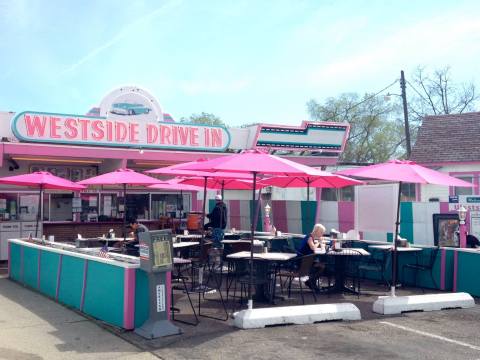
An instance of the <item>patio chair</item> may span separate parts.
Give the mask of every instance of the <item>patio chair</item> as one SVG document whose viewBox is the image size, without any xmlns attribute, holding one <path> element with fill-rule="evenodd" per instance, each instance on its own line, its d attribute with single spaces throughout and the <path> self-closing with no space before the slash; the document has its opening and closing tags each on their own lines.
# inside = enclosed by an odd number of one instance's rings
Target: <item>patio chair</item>
<svg viewBox="0 0 480 360">
<path fill-rule="evenodd" d="M 423 256 L 425 249 L 423 250 L 421 255 L 416 255 L 416 262 L 413 264 L 407 264 L 403 265 L 402 270 L 402 279 L 406 279 L 404 275 L 406 269 L 412 270 L 415 272 L 414 277 L 414 286 L 417 287 L 417 277 L 419 272 L 429 272 L 430 276 L 435 289 L 439 289 L 435 279 L 433 275 L 433 269 L 440 247 L 436 247 L 431 250 L 429 255 Z M 425 288 L 422 286 L 422 292 L 425 292 Z"/>
<path fill-rule="evenodd" d="M 283 277 L 286 277 L 288 282 L 288 297 L 290 297 L 292 284 L 294 279 L 298 277 L 299 288 L 302 301 L 302 304 L 305 304 L 304 291 L 304 287 L 301 279 L 309 276 L 312 267 L 316 256 L 314 253 L 310 255 L 302 256 L 294 259 L 298 267 L 297 269 L 293 269 L 289 271 L 285 270 L 280 270 L 277 275 L 281 283 Z M 307 287 L 312 293 L 316 303 L 317 299 L 315 293 L 315 291 Z"/>
<path fill-rule="evenodd" d="M 199 322 L 195 308 L 192 302 L 188 288 L 186 282 L 187 276 L 184 275 L 184 271 L 188 271 L 191 264 L 191 259 L 174 258 L 174 271 L 172 271 L 172 283 L 178 283 L 183 286 L 172 285 L 172 290 L 179 290 L 186 293 L 192 311 L 195 318 L 195 322 L 189 322 L 181 319 L 175 318 L 175 313 L 179 311 L 178 309 L 174 307 L 174 291 L 171 292 L 171 300 L 172 320 L 180 322 L 186 324 L 196 326 Z"/>
<path fill-rule="evenodd" d="M 360 288 L 361 283 L 361 279 L 365 279 L 368 272 L 380 274 L 381 280 L 381 284 L 385 285 L 388 288 L 390 288 L 390 283 L 385 276 L 386 263 L 389 257 L 389 251 L 374 251 L 371 256 L 364 261 L 360 260 L 360 262 L 358 266 L 359 276 L 358 292 L 360 293 L 361 289 Z"/>
</svg>

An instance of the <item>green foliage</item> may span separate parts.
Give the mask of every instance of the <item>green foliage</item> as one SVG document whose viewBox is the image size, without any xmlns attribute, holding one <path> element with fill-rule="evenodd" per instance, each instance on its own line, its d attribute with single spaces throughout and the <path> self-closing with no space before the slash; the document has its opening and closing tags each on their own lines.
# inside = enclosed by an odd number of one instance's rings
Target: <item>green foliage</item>
<svg viewBox="0 0 480 360">
<path fill-rule="evenodd" d="M 217 126 L 222 125 L 224 126 L 225 124 L 221 119 L 213 114 L 203 112 L 199 114 L 193 114 L 187 118 L 183 117 L 180 120 L 181 123 L 188 123 L 206 125 L 213 125 Z"/>
<path fill-rule="evenodd" d="M 386 101 L 383 97 L 366 94 L 362 97 L 355 93 L 345 93 L 336 98 L 328 98 L 323 104 L 312 99 L 307 104 L 308 111 L 312 119 L 319 121 L 348 122 L 351 126 L 345 150 L 340 158 L 344 161 L 353 162 L 382 162 L 394 157 L 400 157 L 404 155 L 402 144 L 404 140 L 403 122 L 399 117 L 398 104 Z"/>
</svg>

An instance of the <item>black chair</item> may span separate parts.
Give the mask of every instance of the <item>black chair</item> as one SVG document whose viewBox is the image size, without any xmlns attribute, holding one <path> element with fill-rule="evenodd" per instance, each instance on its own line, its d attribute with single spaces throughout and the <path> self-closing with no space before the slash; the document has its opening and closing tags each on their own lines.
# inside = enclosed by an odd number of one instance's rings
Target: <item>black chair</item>
<svg viewBox="0 0 480 360">
<path fill-rule="evenodd" d="M 186 284 L 188 277 L 184 275 L 184 271 L 188 271 L 191 266 L 191 259 L 174 258 L 174 271 L 172 271 L 172 284 L 175 283 L 180 284 L 183 286 L 176 285 L 172 285 L 172 290 L 180 290 L 181 291 L 186 294 L 196 322 L 189 322 L 181 319 L 175 318 L 175 313 L 180 311 L 173 306 L 174 302 L 174 292 L 172 291 L 171 296 L 172 302 L 171 300 L 172 306 L 171 308 L 172 312 L 172 320 L 195 326 L 199 324 L 199 320 L 190 296 L 190 293 Z"/>
<path fill-rule="evenodd" d="M 366 278 L 366 272 L 372 272 L 380 274 L 382 283 L 388 288 L 390 288 L 390 283 L 385 276 L 385 272 L 387 261 L 389 257 L 389 251 L 374 251 L 370 257 L 365 261 L 360 260 L 360 264 L 358 266 L 359 275 L 360 279 Z M 359 283 L 358 291 L 360 292 L 360 281 Z"/>
<path fill-rule="evenodd" d="M 294 262 L 296 263 L 297 268 L 289 271 L 284 270 L 279 271 L 277 275 L 281 283 L 283 277 L 286 277 L 288 282 L 288 295 L 290 298 L 292 284 L 294 279 L 298 277 L 299 288 L 302 301 L 302 304 L 305 304 L 304 293 L 304 288 L 302 284 L 301 278 L 304 277 L 310 276 L 310 272 L 314 262 L 316 255 L 312 254 L 295 258 Z M 312 292 L 315 302 L 317 301 L 316 295 L 314 290 L 308 289 Z"/>
<path fill-rule="evenodd" d="M 407 264 L 403 265 L 402 270 L 402 279 L 405 279 L 405 270 L 408 269 L 415 271 L 414 280 L 414 286 L 417 287 L 417 277 L 419 272 L 429 272 L 432 282 L 436 289 L 438 289 L 438 286 L 433 275 L 433 269 L 440 247 L 436 247 L 430 250 L 430 255 L 424 256 L 425 249 L 423 250 L 421 255 L 416 255 L 416 262 L 413 264 Z M 424 292 L 424 287 L 422 287 L 422 291 Z"/>
</svg>

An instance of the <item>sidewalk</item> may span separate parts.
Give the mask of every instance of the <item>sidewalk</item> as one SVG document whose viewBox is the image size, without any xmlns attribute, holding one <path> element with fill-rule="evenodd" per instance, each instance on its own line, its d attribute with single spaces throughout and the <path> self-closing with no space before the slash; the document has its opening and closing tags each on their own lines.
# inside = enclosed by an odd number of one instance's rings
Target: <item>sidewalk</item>
<svg viewBox="0 0 480 360">
<path fill-rule="evenodd" d="M 0 278 L 0 359 L 32 360 L 37 359 L 130 359 L 138 360 L 149 359 L 159 359 L 148 352 L 143 352 L 128 342 L 103 329 L 90 320 L 39 294 L 10 281 L 3 274 Z"/>
</svg>

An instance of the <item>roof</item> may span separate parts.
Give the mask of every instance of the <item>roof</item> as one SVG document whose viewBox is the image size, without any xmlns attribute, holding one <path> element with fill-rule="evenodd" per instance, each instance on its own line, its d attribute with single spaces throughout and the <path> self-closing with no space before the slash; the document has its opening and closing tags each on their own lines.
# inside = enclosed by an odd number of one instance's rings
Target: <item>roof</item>
<svg viewBox="0 0 480 360">
<path fill-rule="evenodd" d="M 473 113 L 454 114 L 430 116 L 425 117 L 418 133 L 416 142 L 411 153 L 410 160 L 420 163 L 464 162 L 480 162 L 480 139 L 477 134 L 480 134 L 480 112 L 471 112 Z"/>
</svg>

